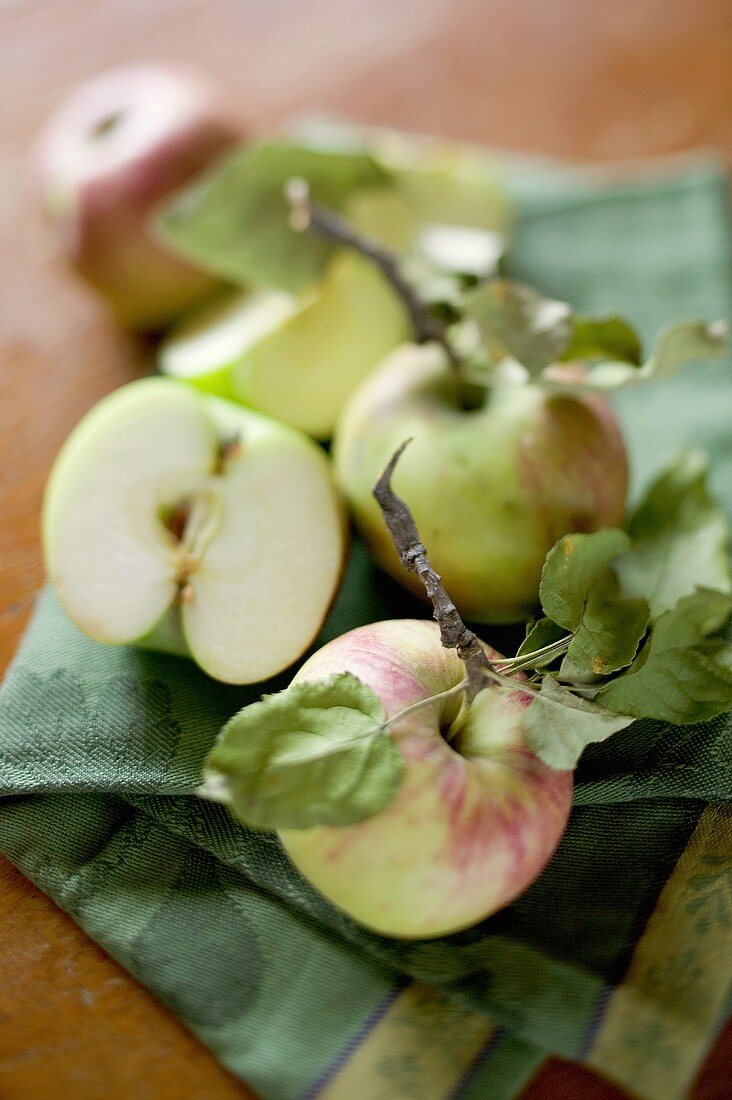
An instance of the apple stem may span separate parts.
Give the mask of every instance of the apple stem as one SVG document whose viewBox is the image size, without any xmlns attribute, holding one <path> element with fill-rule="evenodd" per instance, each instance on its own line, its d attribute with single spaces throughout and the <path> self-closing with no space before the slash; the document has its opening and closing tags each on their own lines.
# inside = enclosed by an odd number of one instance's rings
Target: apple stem
<svg viewBox="0 0 732 1100">
<path fill-rule="evenodd" d="M 543 665 L 547 663 L 566 652 L 576 633 L 572 632 L 555 642 L 536 650 L 527 653 L 523 655 L 501 661 L 500 668 L 511 673 L 526 668 L 538 668 L 537 661 Z"/>
<path fill-rule="evenodd" d="M 411 439 L 406 439 L 394 454 L 379 478 L 373 490 L 373 494 L 380 507 L 395 547 L 405 568 L 418 574 L 433 608 L 433 616 L 439 626 L 442 645 L 446 648 L 456 650 L 466 669 L 465 693 L 469 702 L 487 686 L 487 676 L 498 676 L 477 635 L 466 626 L 444 587 L 440 577 L 431 566 L 412 514 L 405 502 L 395 494 L 391 486 L 391 479 L 395 466 Z"/>
<path fill-rule="evenodd" d="M 443 348 L 454 371 L 462 378 L 462 359 L 448 338 L 446 325 L 432 313 L 429 303 L 424 300 L 413 285 L 402 275 L 398 258 L 374 239 L 358 232 L 336 211 L 312 200 L 308 183 L 301 177 L 290 178 L 285 187 L 285 194 L 290 206 L 290 227 L 297 232 L 310 232 L 320 237 L 350 248 L 371 260 L 380 271 L 401 301 L 410 319 L 416 343 L 436 342 Z"/>
</svg>

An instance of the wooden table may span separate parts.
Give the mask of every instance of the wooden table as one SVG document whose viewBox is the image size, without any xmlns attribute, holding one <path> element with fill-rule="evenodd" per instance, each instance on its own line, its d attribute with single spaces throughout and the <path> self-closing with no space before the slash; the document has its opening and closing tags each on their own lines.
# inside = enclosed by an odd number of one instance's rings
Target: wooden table
<svg viewBox="0 0 732 1100">
<path fill-rule="evenodd" d="M 0 240 L 0 431 L 2 494 L 0 533 L 0 668 L 11 658 L 42 576 L 37 529 L 42 488 L 53 456 L 72 425 L 99 397 L 138 372 L 145 349 L 114 330 L 97 304 L 58 263 L 28 182 L 28 146 L 54 104 L 78 81 L 110 65 L 151 58 L 195 63 L 223 79 L 253 131 L 265 131 L 296 110 L 327 108 L 367 121 L 548 154 L 610 161 L 706 145 L 732 155 L 732 7 L 724 0 L 310 0 L 0 0 L 0 69 L 4 78 L 0 129 Z M 71 1089 L 82 1098 L 222 1099 L 251 1096 L 172 1017 L 9 865 L 0 864 L 0 1097 L 43 1100 Z M 580 1069 L 552 1059 L 527 1089 L 524 1100 L 616 1098 L 621 1093 Z M 732 1094 L 732 1028 L 718 1042 L 694 1089 L 695 1100 L 719 1100 Z"/>
</svg>

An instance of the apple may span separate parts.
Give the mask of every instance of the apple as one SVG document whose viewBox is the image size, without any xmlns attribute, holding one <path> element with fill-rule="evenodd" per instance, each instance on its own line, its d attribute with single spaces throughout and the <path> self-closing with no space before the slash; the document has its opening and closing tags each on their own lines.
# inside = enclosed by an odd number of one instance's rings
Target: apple
<svg viewBox="0 0 732 1100">
<path fill-rule="evenodd" d="M 562 535 L 621 525 L 628 482 L 627 457 L 619 426 L 609 405 L 599 396 L 549 390 L 537 384 L 502 384 L 491 389 L 455 381 L 442 350 L 437 344 L 406 345 L 393 353 L 354 393 L 343 412 L 333 443 L 336 474 L 352 509 L 357 525 L 381 566 L 413 592 L 423 596 L 420 580 L 402 567 L 371 489 L 392 454 L 407 437 L 414 437 L 395 473 L 394 490 L 408 502 L 432 562 L 462 615 L 475 622 L 510 623 L 528 618 L 536 604 L 541 571 L 547 552 Z"/>
<path fill-rule="evenodd" d="M 342 509 L 324 452 L 304 435 L 255 413 L 167 379 L 151 378 L 133 382 L 107 396 L 82 419 L 58 455 L 47 486 L 43 511 L 43 535 L 47 572 L 61 603 L 76 625 L 95 641 L 112 644 L 136 643 L 174 652 L 188 652 L 207 674 L 229 683 L 250 683 L 270 677 L 300 657 L 315 637 L 337 589 L 343 564 L 345 535 Z"/>
<path fill-rule="evenodd" d="M 408 337 L 408 325 L 403 307 L 375 267 L 358 255 L 341 252 L 334 257 L 322 281 L 298 297 L 277 290 L 259 290 L 229 295 L 185 319 L 162 344 L 158 362 L 163 373 L 184 379 L 200 388 L 239 401 L 323 440 L 331 436 L 338 416 L 348 396 L 387 353 Z"/>
<path fill-rule="evenodd" d="M 515 690 L 488 686 L 479 693 L 463 718 L 458 695 L 439 700 L 396 721 L 390 728 L 404 759 L 405 775 L 394 799 L 384 810 L 353 825 L 280 830 L 280 838 L 295 866 L 322 894 L 364 926 L 389 937 L 416 938 L 445 935 L 473 925 L 511 902 L 535 879 L 554 852 L 568 821 L 573 789 L 573 773 L 548 768 L 525 746 L 520 717 L 532 698 L 517 682 Z M 328 643 L 304 664 L 293 681 L 321 680 L 337 672 L 351 672 L 378 694 L 389 718 L 413 703 L 458 686 L 466 671 L 454 650 L 443 649 L 437 624 L 418 620 L 393 620 L 360 627 Z M 489 659 L 501 659 L 485 646 Z"/>
<path fill-rule="evenodd" d="M 73 266 L 105 299 L 119 320 L 133 328 L 158 328 L 209 293 L 218 283 L 212 276 L 178 259 L 156 238 L 151 223 L 156 207 L 243 138 L 241 126 L 230 117 L 212 85 L 196 72 L 165 66 L 139 65 L 107 71 L 77 88 L 52 116 L 39 140 L 36 156 L 46 211 L 55 225 L 63 249 Z"/>
</svg>

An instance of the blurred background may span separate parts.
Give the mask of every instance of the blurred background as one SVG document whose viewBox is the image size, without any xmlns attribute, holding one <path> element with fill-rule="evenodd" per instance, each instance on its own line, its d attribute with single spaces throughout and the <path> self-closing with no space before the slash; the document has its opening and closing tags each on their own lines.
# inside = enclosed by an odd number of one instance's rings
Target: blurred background
<svg viewBox="0 0 732 1100">
<path fill-rule="evenodd" d="M 9 661 L 41 578 L 37 520 L 43 484 L 53 456 L 72 425 L 101 395 L 135 375 L 145 351 L 143 342 L 123 336 L 61 262 L 41 217 L 28 160 L 30 145 L 51 111 L 80 81 L 114 65 L 151 60 L 189 63 L 215 76 L 251 133 L 266 133 L 296 113 L 325 110 L 357 120 L 547 156 L 615 165 L 704 147 L 728 159 L 732 151 L 732 6 L 728 0 L 459 0 L 113 0 L 0 0 L 0 70 L 3 74 L 3 108 L 0 118 L 0 433 L 3 512 L 0 529 L 0 669 Z M 4 865 L 0 901 L 8 978 L 2 992 L 16 1031 L 0 1050 L 5 1077 L 2 1096 L 56 1096 L 58 1084 L 75 1081 L 67 1071 L 71 1061 L 93 1075 L 99 1050 L 125 1046 L 105 1089 L 83 1095 L 175 1096 L 175 1069 L 185 1057 L 191 1082 L 206 1080 L 206 1096 L 245 1095 L 177 1024 L 47 902 Z M 555 1065 L 532 1096 L 619 1096 L 578 1069 L 575 1079 Z M 718 1076 L 706 1092 L 701 1084 L 694 1096 L 722 1099 Z M 721 1068 L 728 1054 L 721 1048 L 715 1056 Z M 92 999 L 79 999 L 82 983 Z M 20 1066 L 18 1050 L 31 1051 Z"/>
</svg>

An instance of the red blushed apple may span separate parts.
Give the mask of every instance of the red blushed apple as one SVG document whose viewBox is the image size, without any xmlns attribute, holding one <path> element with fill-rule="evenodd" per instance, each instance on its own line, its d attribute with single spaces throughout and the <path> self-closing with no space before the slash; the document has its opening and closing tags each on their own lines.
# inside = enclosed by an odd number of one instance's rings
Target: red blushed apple
<svg viewBox="0 0 732 1100">
<path fill-rule="evenodd" d="M 515 690 L 489 686 L 478 694 L 467 713 L 459 717 L 461 694 L 438 700 L 401 718 L 390 729 L 404 757 L 405 775 L 395 798 L 383 811 L 352 826 L 281 830 L 280 836 L 286 850 L 303 875 L 325 896 L 363 925 L 383 935 L 405 938 L 435 937 L 469 927 L 510 903 L 538 876 L 557 846 L 567 823 L 573 791 L 573 773 L 549 769 L 526 746 L 521 727 L 521 714 L 532 698 L 517 681 Z M 457 686 L 465 677 L 465 667 L 454 651 L 443 648 L 436 623 L 416 620 L 392 620 L 361 627 L 327 644 L 304 664 L 294 681 L 318 680 L 347 670 L 376 691 L 389 717 L 415 702 Z M 486 647 L 490 659 L 501 659 Z"/>
<path fill-rule="evenodd" d="M 106 72 L 79 87 L 56 111 L 39 139 L 37 153 L 46 210 L 57 229 L 63 249 L 74 267 L 105 299 L 119 320 L 132 328 L 158 328 L 209 293 L 217 284 L 213 277 L 176 258 L 155 236 L 152 224 L 155 208 L 243 138 L 242 128 L 230 115 L 214 87 L 198 73 L 167 66 L 135 66 Z"/>
</svg>

